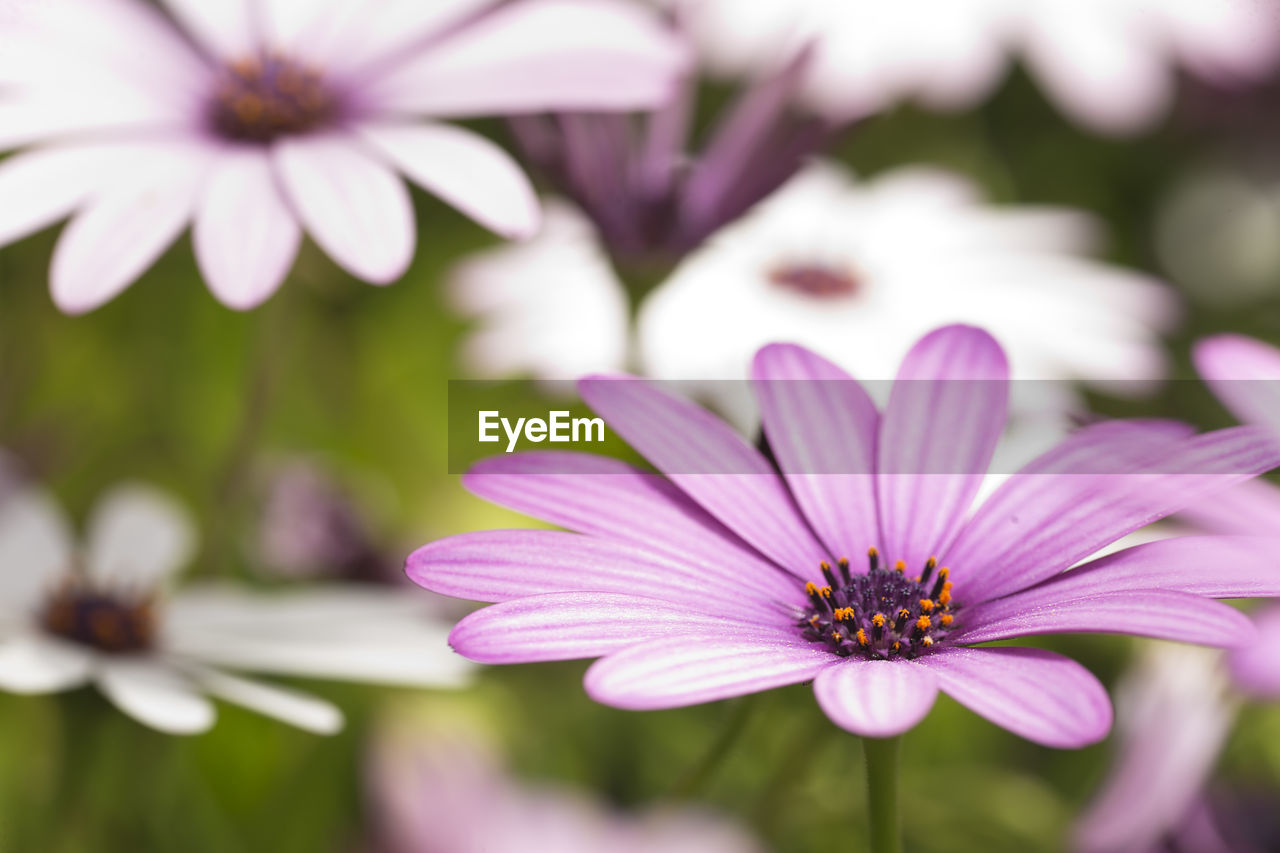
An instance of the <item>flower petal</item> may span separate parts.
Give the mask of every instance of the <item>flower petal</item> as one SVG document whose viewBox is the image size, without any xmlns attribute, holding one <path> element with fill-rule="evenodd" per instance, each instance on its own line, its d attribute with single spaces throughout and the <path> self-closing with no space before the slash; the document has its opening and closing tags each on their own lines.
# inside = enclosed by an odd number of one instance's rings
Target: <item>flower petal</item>
<svg viewBox="0 0 1280 853">
<path fill-rule="evenodd" d="M 583 684 L 589 696 L 602 704 L 633 710 L 655 710 L 703 703 L 798 683 L 814 678 L 824 669 L 840 660 L 823 647 L 802 640 L 795 631 L 737 635 L 731 631 L 653 640 L 619 651 L 594 663 L 587 671 Z"/>
<path fill-rule="evenodd" d="M 994 616 L 1008 615 L 1020 609 L 1031 609 L 1057 601 L 1106 593 L 1150 589 L 1164 589 L 1212 598 L 1280 597 L 1280 569 L 1275 560 L 1276 539 L 1270 537 L 1204 536 L 1179 536 L 1128 547 L 1091 561 L 1028 589 L 970 609 Z"/>
<path fill-rule="evenodd" d="M 256 307 L 274 293 L 290 270 L 301 240 L 301 228 L 277 187 L 274 173 L 266 155 L 256 150 L 243 150 L 226 153 L 215 168 L 195 215 L 193 240 L 200 269 L 214 295 L 226 306 L 242 310 Z"/>
<path fill-rule="evenodd" d="M 71 568 L 74 540 L 66 517 L 51 496 L 37 490 L 24 490 L 0 500 L 0 615 L 24 615 L 37 606 L 59 577 Z"/>
<path fill-rule="evenodd" d="M 190 516 L 165 493 L 141 484 L 129 484 L 116 487 L 100 498 L 89 521 L 86 542 L 86 571 L 91 578 L 109 588 L 148 592 L 166 580 L 192 558 L 197 536 Z"/>
<path fill-rule="evenodd" d="M 323 592 L 254 594 L 239 590 L 189 588 L 176 595 L 167 609 L 164 630 L 169 649 L 186 659 L 216 666 L 262 672 L 369 683 L 427 687 L 455 687 L 464 683 L 473 666 L 447 647 L 448 627 L 418 610 L 409 596 L 391 594 L 376 596 L 356 594 L 347 602 L 341 585 Z"/>
<path fill-rule="evenodd" d="M 54 223 L 70 214 L 98 189 L 105 174 L 114 174 L 124 156 L 120 146 L 85 144 L 47 147 L 13 155 L 0 163 L 0 197 L 6 200 L 0 207 L 0 245 L 11 243 Z"/>
<path fill-rule="evenodd" d="M 1024 636 L 1061 633 L 1106 633 L 1142 636 L 1219 647 L 1236 647 L 1252 640 L 1256 631 L 1243 613 L 1223 603 L 1193 594 L 1154 588 L 1150 589 L 1129 589 L 1074 598 L 1053 599 L 1027 607 L 1001 601 L 990 605 L 998 614 L 981 605 L 973 611 L 963 613 L 964 627 L 949 639 L 962 643 L 978 643 Z"/>
<path fill-rule="evenodd" d="M 832 558 L 815 538 L 779 476 L 765 458 L 722 421 L 690 401 L 671 395 L 644 381 L 628 377 L 597 377 L 581 380 L 578 385 L 583 400 L 606 420 L 607 424 L 702 507 L 762 553 L 795 574 L 815 572 L 820 560 Z"/>
<path fill-rule="evenodd" d="M 903 733 L 922 721 L 932 707 L 938 691 L 937 678 L 931 670 L 903 661 L 847 659 L 822 671 L 815 680 L 814 689 L 817 701 L 829 718 L 844 729 L 864 737 L 892 737 Z"/>
<path fill-rule="evenodd" d="M 709 614 L 658 599 L 597 592 L 571 592 L 530 596 L 486 607 L 461 620 L 449 636 L 450 645 L 468 658 L 482 663 L 499 664 L 598 657 L 647 640 L 670 636 L 712 633 L 722 628 L 730 632 L 746 624 L 737 618 Z"/>
<path fill-rule="evenodd" d="M 128 181 L 118 181 L 75 216 L 61 234 L 54 253 L 51 268 L 51 290 L 54 301 L 65 313 L 78 314 L 97 308 L 124 290 L 168 248 L 187 224 L 195 208 L 207 173 L 207 155 L 196 147 L 154 153 L 146 170 L 131 174 Z"/>
<path fill-rule="evenodd" d="M 763 427 L 791 491 L 804 515 L 834 555 L 856 557 L 880 541 L 874 477 L 879 416 L 867 392 L 841 369 L 799 346 L 774 344 L 759 350 L 753 365 L 753 386 L 760 403 Z"/>
<path fill-rule="evenodd" d="M 1009 478 L 975 516 L 946 557 L 953 571 L 958 591 L 969 604 L 1000 597 L 1043 581 L 1127 534 L 1275 466 L 1280 460 L 1280 449 L 1264 430 L 1242 426 L 1184 438 L 1158 427 L 1151 431 L 1140 425 L 1116 425 L 1114 433 L 1099 428 L 1096 443 L 1087 437 L 1073 438 Z"/>
<path fill-rule="evenodd" d="M 286 139 L 273 147 L 274 162 L 291 203 L 308 232 L 326 253 L 351 274 L 375 284 L 386 284 L 401 278 L 412 259 L 415 243 L 414 214 L 408 191 L 392 170 L 362 150 L 355 140 L 341 134 Z"/>
<path fill-rule="evenodd" d="M 1280 531 L 1280 487 L 1266 480 L 1258 479 L 1244 482 L 1212 495 L 1209 499 L 1192 504 L 1179 511 L 1177 518 L 1186 521 L 1196 528 L 1216 533 L 1248 536 L 1273 531 Z"/>
<path fill-rule="evenodd" d="M 97 679 L 100 689 L 121 710 L 146 725 L 168 734 L 183 735 L 197 734 L 209 730 L 215 722 L 216 712 L 212 702 L 196 691 L 189 680 L 167 665 L 158 661 L 145 659 L 103 660 Z"/>
<path fill-rule="evenodd" d="M 468 130 L 444 124 L 413 124 L 384 122 L 362 124 L 359 134 L 410 179 L 487 228 L 507 238 L 522 239 L 530 237 L 537 231 L 540 220 L 539 204 L 531 183 L 516 161 L 496 144 Z"/>
<path fill-rule="evenodd" d="M 1280 698 L 1280 654 L 1276 654 L 1280 646 L 1280 607 L 1271 605 L 1256 616 L 1255 623 L 1259 638 L 1251 644 L 1232 650 L 1227 657 L 1228 665 L 1236 685 L 1249 695 L 1257 698 L 1269 700 Z"/>
<path fill-rule="evenodd" d="M 534 530 L 498 531 L 454 535 L 425 545 L 409 556 L 405 571 L 413 581 L 437 593 L 474 600 L 500 602 L 543 593 L 587 591 L 658 598 L 714 615 L 722 611 L 724 590 L 734 590 L 736 609 L 786 621 L 774 595 L 737 582 L 733 565 L 710 567 L 672 559 L 639 547 L 571 533 Z M 791 600 L 798 603 L 804 595 L 797 583 Z"/>
<path fill-rule="evenodd" d="M 340 731 L 344 723 L 342 712 L 332 703 L 310 695 L 231 675 L 217 670 L 200 668 L 192 676 L 212 695 L 315 734 L 332 735 Z"/>
<path fill-rule="evenodd" d="M 1197 370 L 1221 401 L 1242 422 L 1268 427 L 1276 434 L 1280 433 L 1280 351 L 1259 341 L 1240 335 L 1219 335 L 1200 341 L 1194 348 L 1193 356 Z"/>
<path fill-rule="evenodd" d="M 255 26 L 253 6 L 249 0 L 219 0 L 216 4 L 199 0 L 164 0 L 164 4 L 201 46 L 215 59 L 236 60 L 253 54 L 259 47 L 254 34 Z"/>
<path fill-rule="evenodd" d="M 389 111 L 461 116 L 577 110 L 630 110 L 658 106 L 671 94 L 675 76 L 685 69 L 686 57 L 680 41 L 648 10 L 615 0 L 533 0 L 500 8 L 392 69 L 372 84 L 369 96 Z"/>
<path fill-rule="evenodd" d="M 590 454 L 549 451 L 496 456 L 479 462 L 463 477 L 463 485 L 473 494 L 536 518 L 584 534 L 639 546 L 680 563 L 694 563 L 734 584 L 749 587 L 785 600 L 796 593 L 797 579 L 771 563 L 718 522 L 667 479 L 612 458 Z"/>
<path fill-rule="evenodd" d="M 1095 743 L 1107 735 L 1112 723 L 1112 708 L 1105 689 L 1091 673 L 1075 661 L 1045 650 L 1020 648 L 953 648 L 918 658 L 917 662 L 935 672 L 942 690 L 965 706 L 994 723 L 1026 739 L 1054 748 L 1078 748 Z"/>
<path fill-rule="evenodd" d="M 78 687 L 87 680 L 92 669 L 93 655 L 85 648 L 55 640 L 36 633 L 23 633 L 0 641 L 0 690 L 22 694 L 39 694 L 57 692 Z"/>
<path fill-rule="evenodd" d="M 960 527 L 986 472 L 1006 420 L 1008 401 L 1008 365 L 1001 347 L 986 332 L 967 326 L 947 326 L 926 336 L 909 351 L 893 384 L 889 402 L 881 422 L 877 481 L 883 551 L 889 560 L 903 560 L 912 568 L 922 566 L 928 557 L 941 555 Z"/>
</svg>

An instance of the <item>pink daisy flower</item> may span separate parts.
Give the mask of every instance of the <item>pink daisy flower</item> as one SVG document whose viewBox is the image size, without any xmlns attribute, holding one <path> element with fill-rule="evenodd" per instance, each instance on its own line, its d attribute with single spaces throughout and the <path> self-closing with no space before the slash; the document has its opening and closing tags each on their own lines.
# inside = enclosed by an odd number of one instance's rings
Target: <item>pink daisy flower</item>
<svg viewBox="0 0 1280 853">
<path fill-rule="evenodd" d="M 436 2 L 327 0 L 250 2 L 246 0 L 166 0 L 169 18 L 138 0 L 63 0 L 26 5 L 0 22 L 0 150 L 31 147 L 0 164 L 0 246 L 72 215 L 56 246 L 51 269 L 52 299 L 66 313 L 90 311 L 126 289 L 191 223 L 197 262 L 214 295 L 228 306 L 247 310 L 272 295 L 291 267 L 304 231 L 345 270 L 366 281 L 381 285 L 399 279 L 412 259 L 416 237 L 413 208 L 402 175 L 503 236 L 523 237 L 538 228 L 538 203 L 526 176 L 505 152 L 479 135 L 440 120 L 564 109 L 626 110 L 664 102 L 685 61 L 678 41 L 654 17 L 619 0 L 451 0 Z"/>
<path fill-rule="evenodd" d="M 779 468 L 710 413 L 639 380 L 592 378 L 579 385 L 584 400 L 662 474 L 588 454 L 545 453 L 505 456 L 480 464 L 464 482 L 480 496 L 574 531 L 492 531 L 463 534 L 426 545 L 407 560 L 410 578 L 438 593 L 496 603 L 463 619 L 450 634 L 453 647 L 477 662 L 504 663 L 599 657 L 584 682 L 594 700 L 638 711 L 685 706 L 812 680 L 818 703 L 835 723 L 864 737 L 893 737 L 923 720 L 940 690 L 1000 726 L 1040 744 L 1071 749 L 1095 742 L 1109 731 L 1113 714 L 1105 690 L 1093 675 L 1071 659 L 1037 648 L 984 647 L 987 642 L 1062 632 L 1109 632 L 1227 647 L 1250 641 L 1253 629 L 1244 614 L 1212 598 L 1280 594 L 1269 545 L 1248 537 L 1185 537 L 1137 545 L 1078 565 L 1103 547 L 1205 495 L 1280 463 L 1280 448 L 1265 431 L 1245 426 L 1196 436 L 1172 422 L 1112 422 L 1084 428 L 1010 478 L 970 511 L 1006 421 L 1009 388 L 1006 355 L 987 332 L 953 325 L 927 335 L 906 355 L 884 412 L 840 369 L 799 346 L 771 345 L 757 353 L 753 374 L 765 431 Z"/>
</svg>

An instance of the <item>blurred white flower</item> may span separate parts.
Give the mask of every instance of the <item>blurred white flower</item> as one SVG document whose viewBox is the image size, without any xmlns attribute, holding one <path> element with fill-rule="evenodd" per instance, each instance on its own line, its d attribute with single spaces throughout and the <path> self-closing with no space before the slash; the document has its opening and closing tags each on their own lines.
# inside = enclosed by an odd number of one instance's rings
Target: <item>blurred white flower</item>
<svg viewBox="0 0 1280 853">
<path fill-rule="evenodd" d="M 464 259 L 450 273 L 449 292 L 458 311 L 478 322 L 462 347 L 465 366 L 478 378 L 498 378 L 523 375 L 546 380 L 575 379 L 586 373 L 623 369 L 627 360 L 629 339 L 628 298 L 590 224 L 574 207 L 557 199 L 545 204 L 543 229 L 528 242 L 487 250 Z"/>
<path fill-rule="evenodd" d="M 1228 696 L 1221 654 L 1214 650 L 1170 643 L 1152 643 L 1146 646 L 1138 664 L 1116 689 L 1116 753 L 1109 775 L 1076 827 L 1076 848 L 1084 853 L 1144 853 L 1161 849 L 1159 842 L 1178 835 L 1190 846 L 1176 845 L 1172 848 L 1216 853 L 1237 849 L 1219 838 L 1207 810 L 1197 808 L 1236 714 L 1236 702 Z"/>
<path fill-rule="evenodd" d="M 231 674 L 222 668 L 403 685 L 458 686 L 471 667 L 447 647 L 448 626 L 425 617 L 420 599 L 357 585 L 336 585 L 297 592 L 255 595 L 232 587 L 194 586 L 167 594 L 168 581 L 192 554 L 195 536 L 190 520 L 167 497 L 144 486 L 125 485 L 106 493 L 91 515 L 83 550 L 76 547 L 65 516 L 46 494 L 26 489 L 0 505 L 0 690 L 31 694 L 57 692 L 92 682 L 121 710 L 152 728 L 175 734 L 202 733 L 214 724 L 214 696 L 317 733 L 333 733 L 343 725 L 340 710 L 324 700 Z"/>
<path fill-rule="evenodd" d="M 1022 58 L 1048 95 L 1074 120 L 1103 133 L 1128 133 L 1149 125 L 1163 113 L 1171 100 L 1178 66 L 1212 82 L 1228 84 L 1260 77 L 1273 66 L 1280 52 L 1280 10 L 1266 0 L 898 0 L 892 3 L 858 0 L 659 0 L 677 9 L 686 28 L 693 33 L 709 68 L 724 73 L 768 73 L 811 42 L 816 49 L 805 95 L 816 108 L 839 118 L 862 116 L 909 97 L 940 108 L 968 108 L 988 96 L 1006 73 L 1012 54 Z"/>
<path fill-rule="evenodd" d="M 374 752 L 370 767 L 370 784 L 379 852 L 393 853 L 604 853 L 762 853 L 763 848 L 742 830 L 726 820 L 698 810 L 667 808 L 636 816 L 617 813 L 584 794 L 552 787 L 525 787 L 503 769 L 494 751 L 477 735 L 455 731 L 414 730 L 401 726 L 402 730 L 383 735 Z"/>
<path fill-rule="evenodd" d="M 232 308 L 251 309 L 273 294 L 292 266 L 304 232 L 352 276 L 380 285 L 398 280 L 411 263 L 417 238 L 413 205 L 402 175 L 501 235 L 524 238 L 537 230 L 539 211 L 533 189 L 515 161 L 496 144 L 447 120 L 563 109 L 630 110 L 662 104 L 686 66 L 684 47 L 650 10 L 619 0 L 391 0 L 375 3 L 339 0 L 164 0 L 165 12 L 140 0 L 53 0 L 31 4 L 0 27 L 0 150 L 36 146 L 0 163 L 0 246 L 71 216 L 55 250 L 49 278 L 54 303 L 69 314 L 92 310 L 122 292 L 191 225 L 196 260 L 215 297 Z"/>
<path fill-rule="evenodd" d="M 1158 333 L 1171 325 L 1177 314 L 1172 292 L 1145 276 L 1088 258 L 1096 236 L 1093 222 L 1081 213 L 1062 209 L 986 204 L 975 186 L 957 175 L 921 168 L 898 170 L 861 183 L 837 166 L 818 163 L 688 258 L 640 307 L 637 344 L 646 374 L 663 379 L 743 379 L 757 348 L 774 341 L 790 341 L 809 347 L 860 376 L 888 380 L 914 340 L 949 322 L 974 324 L 991 332 L 1007 350 L 1015 379 L 1058 380 L 1122 380 L 1140 385 L 1160 377 L 1166 367 Z M 1059 383 L 1016 383 L 1025 392 L 1051 392 Z"/>
</svg>

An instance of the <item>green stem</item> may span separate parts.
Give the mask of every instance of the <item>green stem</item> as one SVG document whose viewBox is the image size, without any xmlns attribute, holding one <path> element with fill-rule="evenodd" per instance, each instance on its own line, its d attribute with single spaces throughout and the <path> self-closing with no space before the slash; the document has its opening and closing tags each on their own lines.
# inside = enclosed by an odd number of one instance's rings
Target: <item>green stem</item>
<svg viewBox="0 0 1280 853">
<path fill-rule="evenodd" d="M 898 804 L 898 773 L 900 736 L 885 739 L 863 738 L 866 759 L 871 845 L 871 853 L 901 853 L 902 849 L 900 818 Z"/>
<path fill-rule="evenodd" d="M 673 799 L 682 799 L 691 797 L 704 787 L 729 754 L 745 728 L 755 704 L 752 697 L 744 697 L 734 702 L 724 726 L 711 746 L 698 762 L 684 773 L 671 788 L 668 796 Z"/>
</svg>

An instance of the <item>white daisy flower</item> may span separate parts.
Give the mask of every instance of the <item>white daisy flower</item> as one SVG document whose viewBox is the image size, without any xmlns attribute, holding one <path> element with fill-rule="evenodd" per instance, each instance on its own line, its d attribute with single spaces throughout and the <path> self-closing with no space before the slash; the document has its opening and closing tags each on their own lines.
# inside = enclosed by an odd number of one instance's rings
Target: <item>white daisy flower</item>
<svg viewBox="0 0 1280 853">
<path fill-rule="evenodd" d="M 51 693 L 94 683 L 115 706 L 144 724 L 172 734 L 195 734 L 209 729 L 215 720 L 214 696 L 313 732 L 331 734 L 342 727 L 342 712 L 324 700 L 232 674 L 227 669 L 418 686 L 457 686 L 471 667 L 446 646 L 447 626 L 425 617 L 420 600 L 353 585 L 261 596 L 228 587 L 193 587 L 168 594 L 169 580 L 192 555 L 196 537 L 190 520 L 165 496 L 142 485 L 123 485 L 107 493 L 92 512 L 82 549 L 76 546 L 64 514 L 45 493 L 25 489 L 0 505 L 0 690 L 25 694 Z"/>
<path fill-rule="evenodd" d="M 1045 380 L 1121 380 L 1139 385 L 1160 378 L 1166 366 L 1158 335 L 1177 319 L 1173 293 L 1148 277 L 1088 258 L 1097 236 L 1094 221 L 1080 212 L 1055 208 L 989 205 L 970 182 L 954 174 L 923 168 L 901 169 L 864 182 L 832 163 L 813 166 L 684 261 L 641 305 L 638 323 L 639 354 L 647 374 L 661 379 L 746 379 L 753 352 L 770 341 L 791 341 L 811 348 L 860 376 L 888 379 L 912 343 L 931 329 L 956 322 L 987 328 L 1008 350 L 1015 378 Z"/>
</svg>

